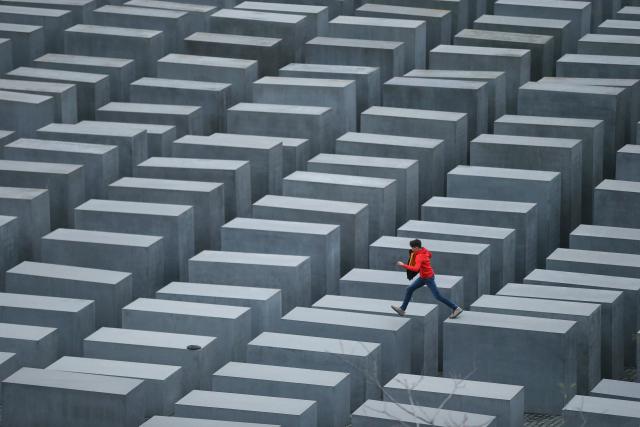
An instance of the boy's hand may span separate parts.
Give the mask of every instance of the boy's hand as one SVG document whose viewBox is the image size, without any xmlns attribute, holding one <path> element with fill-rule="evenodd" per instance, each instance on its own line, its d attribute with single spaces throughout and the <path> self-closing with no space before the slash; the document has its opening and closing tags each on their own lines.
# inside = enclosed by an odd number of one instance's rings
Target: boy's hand
<svg viewBox="0 0 640 427">
<path fill-rule="evenodd" d="M 404 263 L 401 261 L 397 261 L 396 264 L 397 266 L 402 267 L 403 267 Z"/>
</svg>

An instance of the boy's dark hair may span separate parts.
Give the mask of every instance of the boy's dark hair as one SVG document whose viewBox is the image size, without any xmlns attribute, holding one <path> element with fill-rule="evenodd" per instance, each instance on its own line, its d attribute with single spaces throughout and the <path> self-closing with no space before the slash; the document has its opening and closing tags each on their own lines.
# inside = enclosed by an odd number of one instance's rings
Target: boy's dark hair
<svg viewBox="0 0 640 427">
<path fill-rule="evenodd" d="M 411 240 L 409 244 L 410 244 L 410 247 L 416 247 L 421 248 L 422 246 L 421 241 L 418 239 L 413 239 L 415 240 Z"/>
</svg>

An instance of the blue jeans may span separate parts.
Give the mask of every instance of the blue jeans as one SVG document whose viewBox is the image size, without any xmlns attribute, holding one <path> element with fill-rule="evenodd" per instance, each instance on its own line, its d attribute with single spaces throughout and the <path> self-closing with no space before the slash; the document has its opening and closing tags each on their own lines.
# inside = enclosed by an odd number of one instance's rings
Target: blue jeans
<svg viewBox="0 0 640 427">
<path fill-rule="evenodd" d="M 402 310 L 406 310 L 407 307 L 412 297 L 414 291 L 423 286 L 427 285 L 433 295 L 435 299 L 441 302 L 446 305 L 453 310 L 459 307 L 448 299 L 441 295 L 439 291 L 435 281 L 435 277 L 427 278 L 422 278 L 418 276 L 408 288 L 407 288 L 404 300 L 401 306 Z"/>
</svg>

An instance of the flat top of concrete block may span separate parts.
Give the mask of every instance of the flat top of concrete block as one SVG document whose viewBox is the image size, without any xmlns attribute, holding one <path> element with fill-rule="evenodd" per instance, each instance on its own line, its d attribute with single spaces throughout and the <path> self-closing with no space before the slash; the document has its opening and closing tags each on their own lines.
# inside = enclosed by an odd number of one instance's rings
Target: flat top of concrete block
<svg viewBox="0 0 640 427">
<path fill-rule="evenodd" d="M 210 15 L 214 19 L 218 18 L 229 19 L 263 21 L 269 23 L 297 24 L 307 19 L 303 16 L 294 14 L 278 13 L 255 11 L 251 10 L 233 9 L 222 9 Z"/>
<path fill-rule="evenodd" d="M 115 200 L 91 199 L 74 208 L 77 211 L 107 212 L 115 213 L 143 215 L 169 217 L 179 217 L 193 209 L 190 205 L 182 205 L 159 203 L 139 202 Z"/>
<path fill-rule="evenodd" d="M 487 15 L 485 14 L 475 20 L 474 23 L 495 23 L 528 27 L 551 28 L 561 29 L 569 26 L 571 22 L 570 20 L 549 19 L 541 18 L 533 18 L 502 15 Z"/>
<path fill-rule="evenodd" d="M 466 118 L 467 114 L 465 113 L 440 111 L 434 110 L 413 109 L 405 108 L 389 107 L 373 106 L 364 111 L 361 115 L 374 115 L 394 117 L 410 118 L 431 120 L 454 121 L 458 121 Z M 353 131 L 348 134 L 354 133 Z"/>
<path fill-rule="evenodd" d="M 92 13 L 107 13 L 117 15 L 126 15 L 148 17 L 170 19 L 178 19 L 186 15 L 186 12 L 184 12 L 173 10 L 135 7 L 112 5 L 105 5 L 94 10 Z"/>
<path fill-rule="evenodd" d="M 418 17 L 433 18 L 442 18 L 452 13 L 448 10 L 424 8 L 408 7 L 393 5 L 376 4 L 370 3 L 365 3 L 357 9 L 357 11 L 364 12 L 372 12 L 387 13 L 397 15 L 405 15 L 410 16 L 414 15 Z"/>
<path fill-rule="evenodd" d="M 603 120 L 569 118 L 565 118 L 541 116 L 517 115 L 504 115 L 494 122 L 496 123 L 516 123 L 523 124 L 544 125 L 566 127 L 575 127 L 594 128 L 604 123 Z"/>
<path fill-rule="evenodd" d="M 261 150 L 271 150 L 282 144 L 277 138 L 262 138 L 258 136 L 239 135 L 222 133 L 216 133 L 209 136 L 186 135 L 174 141 L 174 144 L 187 145 L 196 145 L 214 147 L 228 147 L 244 149 Z"/>
<path fill-rule="evenodd" d="M 124 102 L 109 102 L 109 103 L 99 108 L 98 111 L 124 112 L 133 113 L 157 114 L 180 115 L 190 115 L 201 109 L 200 106 L 165 104 L 138 103 Z"/>
<path fill-rule="evenodd" d="M 117 147 L 112 145 L 96 144 L 52 140 L 34 139 L 22 138 L 5 145 L 5 147 L 24 149 L 74 153 L 100 155 L 106 154 L 111 151 L 117 150 Z"/>
<path fill-rule="evenodd" d="M 329 107 L 311 106 L 303 105 L 276 104 L 254 103 L 239 103 L 228 109 L 228 111 L 266 112 L 267 113 L 287 114 L 296 115 L 322 115 L 328 113 L 332 109 Z"/>
<path fill-rule="evenodd" d="M 623 28 L 636 29 L 640 28 L 640 21 L 630 20 L 621 20 L 609 19 L 604 21 L 604 22 L 600 24 L 599 28 Z"/>
<path fill-rule="evenodd" d="M 42 92 L 51 93 L 61 93 L 73 89 L 74 85 L 72 84 L 47 81 L 37 81 L 13 79 L 0 79 L 0 89 L 12 91 Z"/>
<path fill-rule="evenodd" d="M 4 363 L 13 358 L 16 356 L 16 353 L 4 352 L 0 352 L 0 366 Z"/>
<path fill-rule="evenodd" d="M 191 55 L 178 54 L 169 54 L 158 60 L 159 63 L 171 63 L 178 64 L 195 65 L 213 67 L 231 68 L 246 69 L 256 65 L 258 61 L 254 60 L 231 58 Z"/>
<path fill-rule="evenodd" d="M 379 299 L 355 297 L 328 294 L 321 298 L 312 305 L 313 308 L 318 308 L 332 310 L 338 309 L 379 314 L 390 315 L 395 316 L 395 313 L 390 311 L 390 305 L 398 302 L 394 301 Z M 424 317 L 437 310 L 437 306 L 433 304 L 420 303 L 412 302 L 406 311 L 407 318 L 416 317 Z"/>
<path fill-rule="evenodd" d="M 0 170 L 7 171 L 22 172 L 39 173 L 50 174 L 67 175 L 81 169 L 84 166 L 80 165 L 59 163 L 39 162 L 20 161 L 8 160 L 0 160 Z"/>
<path fill-rule="evenodd" d="M 481 238 L 496 239 L 505 239 L 514 233 L 514 229 L 508 228 L 495 227 L 464 224 L 426 221 L 410 220 L 397 229 L 398 231 L 415 232 L 426 232 L 436 234 L 456 235 Z"/>
<path fill-rule="evenodd" d="M 500 40 L 504 41 L 543 45 L 553 41 L 553 36 L 538 34 L 531 34 L 511 32 L 496 31 L 472 29 L 464 29 L 455 35 L 456 38 L 463 38 L 485 40 Z"/>
<path fill-rule="evenodd" d="M 599 304 L 570 301 L 565 301 L 549 299 L 522 298 L 509 296 L 489 295 L 481 295 L 471 306 L 472 311 L 479 307 L 522 311 L 524 312 L 547 313 L 577 316 L 590 316 L 599 311 Z"/>
<path fill-rule="evenodd" d="M 430 51 L 431 53 L 442 54 L 452 54 L 475 55 L 482 56 L 505 57 L 511 57 L 522 58 L 530 55 L 529 49 L 502 48 L 498 48 L 478 46 L 450 45 L 439 45 Z"/>
<path fill-rule="evenodd" d="M 46 96 L 29 93 L 0 90 L 0 101 L 4 101 L 21 103 L 26 104 L 41 104 L 47 101 L 53 99 L 49 96 Z"/>
<path fill-rule="evenodd" d="M 365 177 L 356 176 L 352 175 L 334 174 L 301 171 L 297 171 L 284 178 L 285 181 L 300 181 L 352 186 L 375 188 L 386 188 L 394 184 L 395 180 L 383 178 Z"/>
<path fill-rule="evenodd" d="M 320 153 L 308 161 L 308 163 L 314 163 L 331 164 L 351 166 L 357 166 L 378 167 L 383 168 L 404 170 L 418 164 L 417 160 L 408 159 L 394 158 L 366 156 L 350 155 L 336 154 Z"/>
<path fill-rule="evenodd" d="M 152 157 L 138 164 L 138 167 L 149 167 L 170 168 L 193 169 L 216 170 L 236 171 L 250 163 L 248 161 L 232 160 L 208 159 L 163 157 Z"/>
<path fill-rule="evenodd" d="M 576 395 L 567 404 L 562 411 L 567 411 L 578 412 L 586 414 L 600 414 L 605 415 L 609 419 L 615 420 L 618 417 L 626 417 L 629 419 L 640 420 L 640 402 L 610 398 Z"/>
<path fill-rule="evenodd" d="M 395 50 L 403 46 L 402 42 L 383 41 L 359 39 L 344 38 L 328 37 L 316 37 L 306 43 L 308 45 L 318 45 L 340 47 L 344 47 L 368 49 L 391 50 Z"/>
<path fill-rule="evenodd" d="M 113 36 L 132 37 L 150 39 L 158 37 L 163 33 L 160 31 L 136 28 L 134 29 L 130 28 L 106 26 L 92 25 L 79 24 L 64 30 L 70 32 Z"/>
<path fill-rule="evenodd" d="M 165 380 L 178 372 L 182 368 L 179 366 L 166 365 L 104 359 L 64 356 L 45 368 L 49 370 L 77 372 L 91 374 L 154 380 Z"/>
<path fill-rule="evenodd" d="M 219 318 L 228 319 L 236 319 L 249 312 L 250 308 L 236 306 L 202 303 L 182 301 L 144 298 L 138 298 L 121 309 L 124 311 L 138 311 L 160 313 L 166 313 L 190 316 Z"/>
<path fill-rule="evenodd" d="M 339 280 L 357 282 L 376 283 L 405 286 L 409 283 L 404 272 L 398 271 L 367 269 L 360 269 L 356 268 L 351 270 Z M 437 274 L 437 283 L 440 288 L 449 288 L 460 282 L 463 278 L 459 276 L 443 275 Z"/>
<path fill-rule="evenodd" d="M 443 140 L 438 139 L 411 137 L 368 133 L 348 132 L 338 138 L 336 141 L 349 142 L 357 142 L 362 143 L 395 146 L 401 146 L 425 149 L 432 149 L 443 143 Z"/>
<path fill-rule="evenodd" d="M 502 145 L 531 146 L 558 149 L 572 149 L 581 144 L 582 140 L 580 139 L 554 138 L 547 137 L 508 135 L 495 134 L 482 134 L 475 138 L 471 143 L 493 144 Z"/>
<path fill-rule="evenodd" d="M 167 348 L 182 349 L 186 351 L 194 351 L 186 349 L 190 345 L 198 345 L 202 347 L 206 346 L 212 343 L 217 338 L 207 336 L 182 334 L 131 329 L 102 327 L 84 339 L 86 341 L 107 342 L 128 345 L 163 348 Z"/>
<path fill-rule="evenodd" d="M 296 267 L 308 261 L 309 257 L 305 256 L 286 255 L 276 254 L 254 253 L 205 250 L 190 258 L 190 261 L 199 262 L 213 262 L 229 264 L 245 264 L 250 256 L 252 264 L 256 265 L 286 267 Z"/>
<path fill-rule="evenodd" d="M 446 174 L 451 177 L 455 175 L 462 176 L 491 177 L 489 178 L 502 178 L 510 180 L 523 180 L 532 181 L 551 182 L 556 179 L 559 179 L 561 173 L 555 172 L 520 169 L 502 168 L 475 166 L 458 166 Z"/>
<path fill-rule="evenodd" d="M 590 3 L 591 2 L 577 1 L 549 0 L 498 0 L 497 4 L 511 5 L 531 7 L 549 8 L 556 9 L 572 9 L 581 10 L 589 7 Z"/>
<path fill-rule="evenodd" d="M 217 132 L 207 137 L 219 144 L 229 144 L 229 146 L 233 146 L 237 143 L 243 142 L 243 146 L 252 147 L 250 146 L 259 147 L 272 148 L 281 143 L 285 146 L 285 142 L 300 143 L 308 140 L 305 139 L 291 138 L 276 137 L 260 135 L 241 134 Z"/>
<path fill-rule="evenodd" d="M 291 63 L 279 69 L 282 71 L 295 71 L 334 74 L 357 75 L 367 75 L 378 72 L 378 67 L 347 65 L 319 64 L 295 63 Z M 264 3 L 267 4 L 274 4 L 272 3 Z"/>
<path fill-rule="evenodd" d="M 414 69 L 405 74 L 404 77 L 433 78 L 459 79 L 474 80 L 493 80 L 506 76 L 505 72 L 496 71 L 464 70 L 444 70 L 422 69 Z"/>
<path fill-rule="evenodd" d="M 629 240 L 640 240 L 640 229 L 636 228 L 615 227 L 609 226 L 604 226 L 581 224 L 571 232 L 571 236 L 580 236 L 600 238 L 605 238 Z"/>
<path fill-rule="evenodd" d="M 204 283 L 176 282 L 172 282 L 157 291 L 156 294 L 173 294 L 197 296 L 210 297 L 218 297 L 230 299 L 239 299 L 261 301 L 267 300 L 281 293 L 281 289 L 269 288 L 262 288 L 243 286 L 220 285 L 216 284 Z"/>
<path fill-rule="evenodd" d="M 422 239 L 423 246 L 434 252 L 450 252 L 471 255 L 479 255 L 489 249 L 489 245 L 485 244 L 453 241 L 429 239 Z M 370 244 L 369 248 L 392 248 L 405 249 L 409 248 L 409 242 L 413 239 L 406 237 L 382 236 L 374 242 Z"/>
<path fill-rule="evenodd" d="M 80 299 L 56 297 L 4 292 L 0 294 L 0 307 L 7 307 L 21 309 L 27 309 L 53 311 L 74 313 L 79 312 L 94 304 L 93 300 Z"/>
<path fill-rule="evenodd" d="M 52 17 L 57 18 L 72 13 L 67 10 L 56 9 L 52 9 L 36 7 L 26 7 L 18 6 L 0 5 L 0 14 L 9 14 L 26 15 L 37 16 Z"/>
<path fill-rule="evenodd" d="M 148 420 L 139 427 L 280 427 L 280 426 L 269 424 L 262 424 L 239 422 L 202 419 L 189 418 L 170 416 L 154 416 Z"/>
<path fill-rule="evenodd" d="M 56 332 L 57 328 L 43 327 L 39 326 L 5 323 L 0 323 L 0 338 L 5 338 L 22 340 L 37 341 L 41 340 L 51 334 Z"/>
<path fill-rule="evenodd" d="M 204 91 L 221 91 L 231 87 L 231 85 L 227 83 L 210 82 L 206 81 L 184 80 L 146 77 L 144 77 L 131 83 L 130 85 L 135 86 L 155 87 L 197 90 Z"/>
<path fill-rule="evenodd" d="M 640 193 L 640 182 L 632 181 L 615 180 L 611 179 L 606 179 L 596 186 L 596 190 L 610 191 L 623 192 L 636 193 Z"/>
<path fill-rule="evenodd" d="M 9 137 L 10 136 L 15 133 L 13 132 L 15 131 L 1 130 L 0 130 L 0 139 Z"/>
<path fill-rule="evenodd" d="M 549 286 L 529 284 L 508 283 L 501 288 L 497 295 L 503 296 L 526 297 L 545 299 L 553 299 L 571 301 L 578 301 L 596 303 L 614 303 L 622 294 L 622 292 L 587 288 L 577 288 L 557 286 Z"/>
<path fill-rule="evenodd" d="M 368 342 L 347 340 L 301 335 L 279 333 L 267 332 L 263 332 L 251 341 L 249 345 L 307 351 L 314 352 L 340 354 L 352 356 L 366 357 L 381 346 L 380 344 Z"/>
<path fill-rule="evenodd" d="M 235 6 L 234 9 L 240 9 L 259 10 L 289 13 L 298 13 L 319 14 L 329 9 L 325 6 L 298 4 L 276 3 L 259 2 L 249 1 L 243 1 L 243 2 Z"/>
<path fill-rule="evenodd" d="M 48 53 L 34 60 L 37 62 L 46 62 L 68 64 L 76 64 L 88 66 L 93 66 L 117 68 L 121 68 L 133 63 L 133 59 L 127 59 L 108 57 L 102 57 L 83 55 L 60 54 Z"/>
<path fill-rule="evenodd" d="M 162 240 L 162 237 L 158 236 L 142 235 L 138 234 L 120 233 L 86 230 L 59 228 L 42 237 L 44 239 L 51 240 L 70 241 L 84 243 L 90 243 L 123 246 L 129 246 L 146 248 L 151 246 Z"/>
<path fill-rule="evenodd" d="M 431 425 L 439 427 L 446 427 L 454 425 L 464 425 L 485 426 L 494 425 L 496 417 L 492 416 L 444 409 L 398 403 L 394 401 L 367 400 L 364 404 L 359 407 L 353 414 L 359 416 L 370 417 L 375 419 L 385 420 L 391 425 Z M 428 420 L 428 424 L 423 424 L 425 420 Z"/>
<path fill-rule="evenodd" d="M 31 200 L 41 196 L 48 193 L 48 190 L 44 189 L 27 188 L 17 187 L 12 187 L 0 186 L 0 199 L 10 199 L 27 200 Z"/>
<path fill-rule="evenodd" d="M 478 90 L 487 84 L 481 81 L 456 80 L 442 79 L 415 78 L 413 77 L 393 77 L 384 83 L 385 86 L 401 86 L 424 87 L 447 89 Z"/>
<path fill-rule="evenodd" d="M 302 384 L 317 385 L 332 387 L 337 385 L 348 377 L 349 373 L 310 369 L 261 364 L 233 362 L 229 362 L 213 374 L 215 376 L 224 376 L 251 379 L 257 379 L 278 382 L 282 382 Z"/>
<path fill-rule="evenodd" d="M 14 216 L 12 216 L 0 215 L 0 227 L 1 227 L 7 224 L 18 220 L 18 217 Z"/>
<path fill-rule="evenodd" d="M 66 6 L 86 6 L 90 4 L 93 0 L 46 0 L 46 4 Z M 29 4 L 40 4 L 43 2 L 40 0 L 13 0 L 12 2 L 18 3 Z"/>
<path fill-rule="evenodd" d="M 621 8 L 617 13 L 624 14 L 640 14 L 640 7 L 634 6 L 625 6 Z"/>
<path fill-rule="evenodd" d="M 67 389 L 76 391 L 93 392 L 104 394 L 127 395 L 142 384 L 142 380 L 137 379 L 61 371 L 43 369 L 27 368 L 22 368 L 3 381 L 6 384 L 11 384 L 50 388 L 57 389 Z"/>
<path fill-rule="evenodd" d="M 281 43 L 282 39 L 278 38 L 241 35 L 217 33 L 196 32 L 185 38 L 186 41 L 193 41 L 214 43 L 218 43 L 242 45 L 266 47 L 271 47 L 276 46 Z"/>
<path fill-rule="evenodd" d="M 609 395 L 612 397 L 628 398 L 634 400 L 640 400 L 640 383 L 635 383 L 627 381 L 623 381 L 608 379 L 602 379 L 591 391 L 591 393 Z"/>
<path fill-rule="evenodd" d="M 406 390 L 408 388 L 417 392 L 429 392 L 443 394 L 451 394 L 461 396 L 466 396 L 509 401 L 513 399 L 519 394 L 524 392 L 524 387 L 519 385 L 513 385 L 453 378 L 414 375 L 399 373 L 386 384 L 384 386 L 385 388 Z"/>
<path fill-rule="evenodd" d="M 364 203 L 348 202 L 329 200 L 296 197 L 272 195 L 266 195 L 253 204 L 254 206 L 271 207 L 276 208 L 301 210 L 354 215 L 368 208 L 368 205 Z"/>
<path fill-rule="evenodd" d="M 42 30 L 43 26 L 38 26 L 21 24 L 9 23 L 4 22 L 0 24 L 0 31 L 3 31 L 19 33 L 25 33 L 29 34 L 37 31 Z"/>
<path fill-rule="evenodd" d="M 613 289 L 640 291 L 640 279 L 618 276 L 602 275 L 574 272 L 554 270 L 535 269 L 525 277 L 525 280 L 531 280 L 562 284 L 569 284 L 599 287 Z"/>
<path fill-rule="evenodd" d="M 295 138 L 278 138 L 282 141 L 283 147 L 292 147 L 296 148 L 304 145 L 309 143 L 309 139 Z"/>
<path fill-rule="evenodd" d="M 462 315 L 455 319 L 449 319 L 445 320 L 445 324 L 449 323 L 468 326 L 498 328 L 505 329 L 523 330 L 559 334 L 566 334 L 577 323 L 574 321 L 524 316 L 511 315 L 473 311 L 465 311 Z"/>
<path fill-rule="evenodd" d="M 640 145 L 631 144 L 627 144 L 618 150 L 618 154 L 619 153 L 640 154 Z"/>
<path fill-rule="evenodd" d="M 209 193 L 217 189 L 222 187 L 222 183 L 194 181 L 148 178 L 128 177 L 124 177 L 108 185 L 111 188 L 126 188 L 147 189 L 160 190 L 177 191 L 194 192 Z"/>
<path fill-rule="evenodd" d="M 137 127 L 132 127 L 114 126 L 111 124 L 107 126 L 96 123 L 83 122 L 79 124 L 74 124 L 52 123 L 39 129 L 38 132 L 46 132 L 65 133 L 81 135 L 92 135 L 114 137 L 121 137 L 134 138 L 145 132 L 145 130 Z"/>
<path fill-rule="evenodd" d="M 212 14 L 218 7 L 204 4 L 183 3 L 168 1 L 144 0 L 131 0 L 123 4 L 126 6 L 133 6 L 162 9 L 178 10 L 196 13 Z"/>
<path fill-rule="evenodd" d="M 640 44 L 640 37 L 636 36 L 623 35 L 611 34 L 585 34 L 578 42 L 602 43 L 625 44 Z"/>
<path fill-rule="evenodd" d="M 239 411 L 246 411 L 249 407 L 252 412 L 275 413 L 291 415 L 302 415 L 316 405 L 315 401 L 277 397 L 231 393 L 217 392 L 211 391 L 193 390 L 177 402 L 175 405 L 208 407 Z"/>
<path fill-rule="evenodd" d="M 618 65 L 631 66 L 635 67 L 640 65 L 640 57 L 604 55 L 573 54 L 572 54 L 565 54 L 556 62 L 561 63 L 565 62 L 569 63 L 573 62 L 578 63 L 608 65 Z"/>
<path fill-rule="evenodd" d="M 332 88 L 345 88 L 351 86 L 355 86 L 355 82 L 352 80 L 330 79 L 294 77 L 265 76 L 254 82 L 254 85 L 263 85 L 286 86 L 317 87 L 325 89 Z"/>
<path fill-rule="evenodd" d="M 115 127 L 127 130 L 134 133 L 140 133 L 145 130 L 149 134 L 165 134 L 175 130 L 175 126 L 170 125 L 166 125 L 142 123 L 130 123 L 111 121 L 95 121 L 85 120 L 73 125 L 80 129 L 82 129 L 86 127 L 92 129 L 96 129 L 100 127 L 104 128 L 105 127 L 111 128 Z"/>
<path fill-rule="evenodd" d="M 558 248 L 552 254 L 548 256 L 547 260 L 576 262 L 585 263 L 610 265 L 619 266 L 624 266 L 636 268 L 640 268 L 640 255 L 632 254 L 585 250 Z"/>
<path fill-rule="evenodd" d="M 380 331 L 397 331 L 408 324 L 408 320 L 397 317 L 391 317 L 382 315 L 336 310 L 323 309 L 319 308 L 296 307 L 282 317 L 282 321 L 295 321 L 313 324 L 335 325 L 337 327 L 351 327 L 369 329 Z"/>
<path fill-rule="evenodd" d="M 131 277 L 131 273 L 118 271 L 56 264 L 25 261 L 12 268 L 7 273 L 31 276 L 53 278 L 75 281 L 111 284 L 118 284 L 129 277 Z"/>
<path fill-rule="evenodd" d="M 288 233 L 325 236 L 339 230 L 339 225 L 306 222 L 288 221 L 273 220 L 265 219 L 236 217 L 222 226 L 222 229 L 237 229 L 248 230 L 265 231 L 273 233 Z"/>
<path fill-rule="evenodd" d="M 28 77 L 66 81 L 95 84 L 102 81 L 106 80 L 108 81 L 109 76 L 105 74 L 91 73 L 53 69 L 28 67 L 19 67 L 6 74 L 9 76 Z"/>
<path fill-rule="evenodd" d="M 537 207 L 535 203 L 500 201 L 480 199 L 445 197 L 432 197 L 421 206 L 426 207 L 434 207 L 460 209 L 477 210 L 503 212 L 527 214 Z"/>
<path fill-rule="evenodd" d="M 388 27 L 392 28 L 415 29 L 425 26 L 425 22 L 420 20 L 399 19 L 375 17 L 355 16 L 340 15 L 330 21 L 329 24 L 334 24 L 373 27 Z"/>
</svg>

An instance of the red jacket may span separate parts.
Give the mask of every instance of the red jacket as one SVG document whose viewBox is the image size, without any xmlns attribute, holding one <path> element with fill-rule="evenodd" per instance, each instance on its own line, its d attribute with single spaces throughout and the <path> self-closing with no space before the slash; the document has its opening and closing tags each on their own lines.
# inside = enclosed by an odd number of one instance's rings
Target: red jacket
<svg viewBox="0 0 640 427">
<path fill-rule="evenodd" d="M 432 254 L 425 248 L 421 248 L 415 255 L 415 261 L 413 265 L 403 264 L 404 268 L 411 271 L 418 272 L 421 278 L 429 278 L 434 277 L 435 273 L 431 266 L 431 260 Z"/>
</svg>

